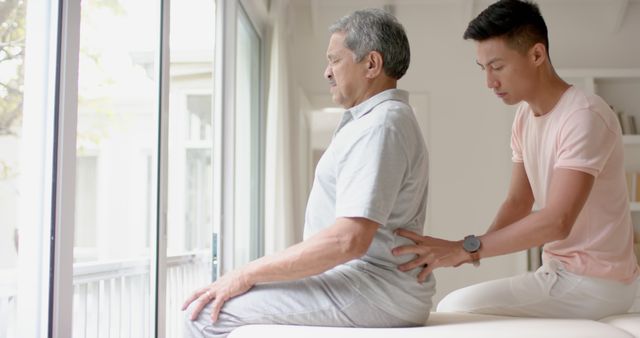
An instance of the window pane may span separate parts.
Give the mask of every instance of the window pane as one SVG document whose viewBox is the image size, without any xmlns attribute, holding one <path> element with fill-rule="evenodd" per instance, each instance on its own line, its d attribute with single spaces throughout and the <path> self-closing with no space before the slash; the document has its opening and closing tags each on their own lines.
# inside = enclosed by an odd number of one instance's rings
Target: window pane
<svg viewBox="0 0 640 338">
<path fill-rule="evenodd" d="M 235 175 L 234 252 L 234 266 L 240 266 L 260 256 L 261 247 L 260 222 L 261 165 L 260 161 L 261 145 L 260 96 L 260 39 L 243 10 L 239 9 L 238 13 L 237 30 L 236 98 L 235 131 Z"/>
<path fill-rule="evenodd" d="M 55 60 L 56 47 L 58 38 L 52 29 L 58 26 L 57 9 L 55 2 L 0 1 L 0 337 L 28 337 L 45 336 L 48 330 L 50 281 L 52 211 L 55 205 L 52 197 L 53 183 L 54 118 Z"/>
<path fill-rule="evenodd" d="M 150 337 L 152 333 L 152 293 L 154 279 L 150 275 L 151 265 L 155 260 L 152 250 L 151 228 L 155 227 L 158 123 L 156 63 L 159 34 L 159 2 L 152 0 L 84 0 L 82 4 L 80 41 L 77 147 L 74 265 L 73 337 Z"/>
<path fill-rule="evenodd" d="M 170 87 L 169 136 L 168 233 L 166 337 L 182 337 L 182 315 L 180 308 L 187 296 L 197 288 L 211 281 L 212 275 L 212 211 L 213 203 L 212 162 L 213 128 L 212 121 L 214 89 L 213 80 L 215 0 L 184 0 L 171 2 L 170 19 Z"/>
<path fill-rule="evenodd" d="M 20 163 L 20 152 L 22 141 L 22 128 L 24 69 L 26 3 L 22 1 L 0 2 L 0 10 L 2 14 L 0 24 L 0 180 L 0 337 L 18 337 L 16 324 L 17 312 L 18 231 L 19 189 L 18 184 L 21 170 Z"/>
</svg>

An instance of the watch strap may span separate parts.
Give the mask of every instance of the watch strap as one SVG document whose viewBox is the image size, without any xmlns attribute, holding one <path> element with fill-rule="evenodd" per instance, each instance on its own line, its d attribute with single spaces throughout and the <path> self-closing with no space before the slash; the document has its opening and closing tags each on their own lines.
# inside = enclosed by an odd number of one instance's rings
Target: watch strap
<svg viewBox="0 0 640 338">
<path fill-rule="evenodd" d="M 479 251 L 474 251 L 476 252 L 469 252 L 469 254 L 471 258 L 471 263 L 476 267 L 480 265 L 480 256 Z"/>
</svg>

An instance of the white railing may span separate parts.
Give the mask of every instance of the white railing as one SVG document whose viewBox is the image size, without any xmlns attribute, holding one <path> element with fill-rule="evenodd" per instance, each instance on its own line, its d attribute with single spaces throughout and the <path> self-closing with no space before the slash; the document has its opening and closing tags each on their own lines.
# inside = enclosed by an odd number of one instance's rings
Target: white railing
<svg viewBox="0 0 640 338">
<path fill-rule="evenodd" d="M 93 337 L 98 338 L 149 337 L 150 320 L 149 316 L 150 282 L 149 269 L 150 263 L 149 259 L 139 259 L 113 262 L 80 263 L 74 264 L 74 283 L 73 316 L 73 338 Z"/>
<path fill-rule="evenodd" d="M 212 277 L 211 272 L 212 268 L 210 256 L 205 253 L 196 255 L 192 254 L 168 257 L 167 266 L 167 285 L 166 326 L 166 338 L 183 338 L 183 320 L 184 316 L 181 307 L 186 298 L 196 289 L 205 285 L 210 282 Z"/>
<path fill-rule="evenodd" d="M 17 292 L 16 275 L 15 269 L 0 269 L 0 338 L 11 338 L 16 337 L 15 331 L 16 329 L 16 296 Z"/>
<path fill-rule="evenodd" d="M 150 259 L 138 259 L 108 262 L 74 263 L 73 338 L 147 338 L 151 336 L 150 330 L 153 314 L 149 307 L 153 280 L 150 275 Z M 170 338 L 182 338 L 183 315 L 180 307 L 184 300 L 195 288 L 205 285 L 211 278 L 211 261 L 206 252 L 195 252 L 167 257 L 166 336 Z M 8 292 L 8 287 L 0 297 L 0 337 L 15 338 L 15 333 L 11 326 L 10 319 L 15 317 L 15 292 Z"/>
</svg>

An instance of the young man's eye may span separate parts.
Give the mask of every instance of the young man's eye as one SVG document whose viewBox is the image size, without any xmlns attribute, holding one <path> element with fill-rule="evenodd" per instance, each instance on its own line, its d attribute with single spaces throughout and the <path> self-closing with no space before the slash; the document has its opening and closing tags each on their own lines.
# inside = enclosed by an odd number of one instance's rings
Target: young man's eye
<svg viewBox="0 0 640 338">
<path fill-rule="evenodd" d="M 504 66 L 500 65 L 501 66 L 492 66 L 492 70 L 497 71 L 501 70 L 501 68 L 502 70 Z"/>
</svg>

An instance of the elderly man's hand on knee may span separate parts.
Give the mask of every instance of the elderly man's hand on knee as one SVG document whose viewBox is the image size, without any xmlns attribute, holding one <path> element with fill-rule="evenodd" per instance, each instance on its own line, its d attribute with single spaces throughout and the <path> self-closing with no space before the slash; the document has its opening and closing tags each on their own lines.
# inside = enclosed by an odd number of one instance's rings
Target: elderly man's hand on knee
<svg viewBox="0 0 640 338">
<path fill-rule="evenodd" d="M 219 313 L 224 303 L 231 298 L 235 297 L 244 293 L 253 287 L 253 283 L 249 281 L 246 275 L 242 270 L 237 270 L 223 276 L 213 283 L 194 292 L 185 302 L 182 307 L 183 311 L 187 309 L 191 303 L 196 302 L 195 306 L 190 317 L 191 320 L 195 320 L 206 305 L 212 302 L 211 319 L 214 323 L 217 321 Z"/>
</svg>

